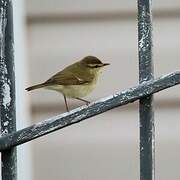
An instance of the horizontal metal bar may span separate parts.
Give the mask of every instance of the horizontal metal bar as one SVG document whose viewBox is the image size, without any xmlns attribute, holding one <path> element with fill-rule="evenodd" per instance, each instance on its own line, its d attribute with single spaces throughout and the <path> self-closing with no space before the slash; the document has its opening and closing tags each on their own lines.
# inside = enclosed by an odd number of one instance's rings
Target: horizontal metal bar
<svg viewBox="0 0 180 180">
<path fill-rule="evenodd" d="M 27 21 L 28 25 L 34 24 L 53 23 L 58 23 L 63 22 L 67 23 L 74 22 L 82 22 L 101 21 L 111 21 L 130 20 L 135 20 L 137 16 L 137 14 L 136 10 L 130 10 L 132 11 L 127 10 L 123 11 L 124 10 L 117 10 L 119 11 L 107 12 L 106 11 L 102 12 L 82 13 L 49 13 L 40 14 L 42 13 L 36 14 L 29 14 L 27 17 Z M 154 17 L 160 19 L 167 19 L 165 20 L 172 18 L 179 18 L 180 14 L 180 10 L 178 7 L 174 9 L 162 9 L 154 10 L 153 13 Z"/>
<path fill-rule="evenodd" d="M 122 92 L 114 93 L 116 94 L 101 99 L 95 102 L 93 102 L 89 105 L 80 107 L 69 112 L 67 112 L 51 118 L 35 124 L 31 126 L 18 131 L 11 134 L 6 135 L 0 138 L 0 152 L 7 149 L 24 143 L 30 141 L 34 139 L 55 131 L 59 129 L 64 128 L 71 125 L 91 117 L 109 110 L 114 108 L 120 106 L 133 102 L 143 97 L 145 97 L 151 94 L 156 93 L 164 89 L 180 84 L 180 71 L 177 71 L 154 80 L 151 80 L 129 89 Z"/>
</svg>

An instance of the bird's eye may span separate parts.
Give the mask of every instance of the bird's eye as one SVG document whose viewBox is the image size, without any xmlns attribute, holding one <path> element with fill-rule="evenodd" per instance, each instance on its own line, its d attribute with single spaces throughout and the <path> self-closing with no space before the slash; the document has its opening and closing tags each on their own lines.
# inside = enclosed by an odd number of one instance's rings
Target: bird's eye
<svg viewBox="0 0 180 180">
<path fill-rule="evenodd" d="M 99 65 L 89 65 L 90 68 L 99 68 Z"/>
</svg>

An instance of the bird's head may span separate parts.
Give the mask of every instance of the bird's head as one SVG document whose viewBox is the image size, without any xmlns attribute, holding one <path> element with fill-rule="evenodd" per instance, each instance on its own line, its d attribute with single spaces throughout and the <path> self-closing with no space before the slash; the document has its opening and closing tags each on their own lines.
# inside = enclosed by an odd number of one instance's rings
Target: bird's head
<svg viewBox="0 0 180 180">
<path fill-rule="evenodd" d="M 97 72 L 101 69 L 102 69 L 102 67 L 109 65 L 111 64 L 107 63 L 104 63 L 100 61 L 97 57 L 93 56 L 87 56 L 83 58 L 80 62 L 81 64 L 92 71 Z"/>
</svg>

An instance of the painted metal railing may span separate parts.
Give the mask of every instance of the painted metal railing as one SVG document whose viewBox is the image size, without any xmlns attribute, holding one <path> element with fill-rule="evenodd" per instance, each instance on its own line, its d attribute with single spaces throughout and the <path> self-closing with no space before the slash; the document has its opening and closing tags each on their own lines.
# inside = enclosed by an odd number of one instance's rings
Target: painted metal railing
<svg viewBox="0 0 180 180">
<path fill-rule="evenodd" d="M 0 108 L 1 130 L 1 136 L 5 136 L 16 131 L 16 119 L 15 96 L 15 82 L 14 61 L 14 52 L 13 45 L 14 47 L 13 30 L 13 19 L 12 2 L 8 0 L 1 0 L 0 3 Z M 2 176 L 2 180 L 13 180 L 17 179 L 17 162 L 16 147 L 12 147 L 1 153 L 1 162 Z"/>
<path fill-rule="evenodd" d="M 12 0 L 0 0 L 0 108 L 1 130 L 0 144 L 2 171 L 2 180 L 17 180 L 17 169 L 16 146 L 27 142 L 55 131 L 69 126 L 84 120 L 86 120 L 91 117 L 117 107 L 140 100 L 139 106 L 140 116 L 140 180 L 154 180 L 155 176 L 155 170 L 154 161 L 155 157 L 154 150 L 155 152 L 154 126 L 153 103 L 153 94 L 176 85 L 180 84 L 180 71 L 174 72 L 156 79 L 154 79 L 153 73 L 152 50 L 152 21 L 151 4 L 150 0 L 138 0 L 138 35 L 139 69 L 139 80 L 140 84 L 122 92 L 118 92 L 110 96 L 101 99 L 87 106 L 83 106 L 66 113 L 61 114 L 26 128 L 16 131 L 15 100 L 15 83 L 14 70 L 13 47 L 13 31 Z"/>
</svg>

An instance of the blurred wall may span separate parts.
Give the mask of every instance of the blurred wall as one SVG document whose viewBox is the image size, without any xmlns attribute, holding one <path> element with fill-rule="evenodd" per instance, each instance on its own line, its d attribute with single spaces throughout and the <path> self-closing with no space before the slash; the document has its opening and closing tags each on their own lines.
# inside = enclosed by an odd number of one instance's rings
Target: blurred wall
<svg viewBox="0 0 180 180">
<path fill-rule="evenodd" d="M 14 37 L 15 65 L 16 87 L 16 111 L 17 125 L 17 129 L 21 129 L 29 125 L 30 115 L 29 102 L 24 90 L 27 83 L 27 64 L 26 43 L 26 35 L 25 12 L 24 5 L 25 5 L 23 0 L 14 0 L 13 3 L 14 26 Z M 31 168 L 32 163 L 31 152 L 31 148 L 30 144 L 26 144 L 22 146 L 18 146 L 17 150 L 18 164 L 18 180 L 31 180 L 32 178 L 32 166 Z"/>
<path fill-rule="evenodd" d="M 52 75 L 67 65 L 87 55 L 94 55 L 106 62 L 110 62 L 111 66 L 107 67 L 104 71 L 96 90 L 86 99 L 94 100 L 138 84 L 137 29 L 137 18 L 136 1 L 109 0 L 105 1 L 99 0 L 78 0 L 75 2 L 71 0 L 52 0 L 51 2 L 47 0 L 28 0 L 26 5 L 27 13 L 27 26 L 29 81 L 26 86 L 41 82 L 47 79 Z M 108 180 L 127 179 L 125 180 L 139 179 L 139 131 L 138 104 L 136 103 L 110 111 L 86 121 L 59 131 L 48 136 L 39 139 L 32 142 L 33 148 L 33 162 L 35 175 L 33 179 L 37 180 L 41 179 L 86 180 L 98 179 Z M 180 178 L 180 173 L 178 173 L 179 160 L 178 151 L 180 147 L 179 139 L 180 135 L 179 109 L 180 105 L 179 96 L 179 87 L 175 87 L 155 95 L 156 143 L 156 179 L 170 180 Z M 180 45 L 179 31 L 180 33 L 180 1 L 176 0 L 170 1 L 171 0 L 164 1 L 160 0 L 153 3 L 154 49 L 154 57 L 155 75 L 158 76 L 180 69 L 179 59 L 180 55 L 179 49 Z M 38 90 L 26 95 L 30 96 L 32 112 L 32 123 L 37 122 L 65 111 L 63 99 L 62 95 L 50 91 Z M 74 100 L 68 100 L 72 108 L 82 104 Z"/>
</svg>

